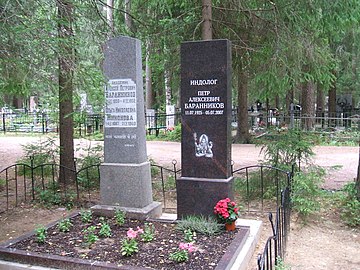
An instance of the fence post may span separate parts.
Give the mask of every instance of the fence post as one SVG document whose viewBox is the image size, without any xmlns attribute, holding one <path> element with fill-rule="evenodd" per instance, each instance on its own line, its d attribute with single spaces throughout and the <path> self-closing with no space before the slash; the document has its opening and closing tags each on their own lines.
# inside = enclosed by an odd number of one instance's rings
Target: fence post
<svg viewBox="0 0 360 270">
<path fill-rule="evenodd" d="M 293 129 L 294 127 L 294 105 L 292 102 L 290 105 L 290 129 Z"/>
<path fill-rule="evenodd" d="M 34 201 L 35 199 L 35 190 L 34 175 L 34 158 L 32 155 L 30 158 L 31 165 L 30 163 L 31 169 L 31 173 L 32 189 L 32 195 Z"/>
<path fill-rule="evenodd" d="M 6 132 L 6 125 L 5 121 L 6 117 L 5 119 L 5 113 L 2 114 L 3 122 L 3 129 L 4 135 Z"/>
<path fill-rule="evenodd" d="M 74 158 L 74 162 L 75 178 L 76 189 L 77 195 L 77 201 L 79 202 L 80 199 L 79 194 L 79 188 L 78 177 L 78 173 L 76 165 L 77 158 Z"/>
<path fill-rule="evenodd" d="M 42 133 L 45 134 L 45 122 L 44 117 L 45 113 L 43 111 L 41 115 L 42 115 Z"/>
</svg>

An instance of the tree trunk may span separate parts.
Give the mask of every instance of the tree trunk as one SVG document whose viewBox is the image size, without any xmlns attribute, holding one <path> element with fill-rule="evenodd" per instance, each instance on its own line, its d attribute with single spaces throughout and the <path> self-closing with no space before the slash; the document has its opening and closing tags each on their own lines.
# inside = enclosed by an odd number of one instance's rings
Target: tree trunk
<svg viewBox="0 0 360 270">
<path fill-rule="evenodd" d="M 336 117 L 336 96 L 337 94 L 336 83 L 335 81 L 329 90 L 328 95 L 328 116 L 329 118 L 333 118 Z M 336 126 L 336 120 L 332 119 L 330 119 L 329 122 L 329 126 L 334 127 Z M 333 71 L 333 73 L 336 77 L 336 71 Z"/>
<path fill-rule="evenodd" d="M 212 38 L 212 1 L 210 0 L 202 0 L 202 22 L 203 20 L 202 27 L 202 39 L 205 40 L 211 40 Z"/>
<path fill-rule="evenodd" d="M 238 103 L 237 120 L 237 132 L 236 141 L 239 143 L 248 143 L 250 142 L 250 138 L 248 120 L 248 109 L 247 111 L 248 100 L 247 96 L 248 92 L 248 75 L 246 71 L 241 68 L 243 67 L 239 67 L 238 76 L 238 94 L 237 99 Z"/>
<path fill-rule="evenodd" d="M 166 105 L 171 105 L 172 103 L 172 94 L 170 82 L 171 81 L 170 74 L 169 70 L 165 67 L 167 66 L 165 64 L 164 76 L 165 91 L 166 101 Z"/>
<path fill-rule="evenodd" d="M 358 168 L 357 172 L 356 185 L 356 192 L 358 201 L 360 201 L 360 137 L 359 140 L 359 153 Z"/>
<path fill-rule="evenodd" d="M 59 73 L 59 121 L 60 129 L 59 127 L 60 141 L 60 167 L 61 165 L 59 180 L 62 183 L 75 180 L 74 152 L 73 133 L 73 75 L 75 62 L 73 42 L 73 31 L 72 27 L 73 13 L 73 3 L 69 0 L 57 0 L 58 15 L 59 23 L 58 21 L 59 49 L 58 57 Z"/>
<path fill-rule="evenodd" d="M 114 27 L 113 14 L 114 0 L 107 0 L 107 5 L 106 10 L 107 20 L 110 30 L 108 34 L 108 36 L 109 38 L 113 36 L 114 36 Z"/>
<path fill-rule="evenodd" d="M 130 15 L 131 9 L 131 0 L 124 0 L 125 10 L 125 24 L 128 30 L 133 33 L 134 32 L 132 19 Z"/>
<path fill-rule="evenodd" d="M 146 42 L 146 55 L 145 78 L 145 83 L 146 103 L 146 109 L 150 109 L 153 108 L 154 104 L 154 98 L 152 88 L 152 77 L 151 79 L 152 73 L 150 63 L 150 59 L 151 43 L 148 39 Z"/>
<path fill-rule="evenodd" d="M 291 112 L 290 111 L 290 106 L 292 102 L 294 105 L 294 90 L 292 89 L 288 91 L 286 95 L 286 107 L 284 111 L 287 112 L 284 114 L 288 117 L 285 118 L 285 122 L 286 124 L 290 124 L 290 116 Z"/>
<path fill-rule="evenodd" d="M 324 118 L 323 120 L 324 114 L 323 115 L 324 109 L 324 92 L 318 85 L 317 89 L 316 104 L 316 117 L 318 118 L 317 121 L 319 123 L 323 122 Z"/>
<path fill-rule="evenodd" d="M 315 90 L 315 86 L 314 82 L 310 81 L 309 82 L 305 82 L 302 87 L 302 115 L 303 119 L 302 123 L 303 125 L 303 129 L 307 130 L 308 131 L 314 128 L 314 119 L 315 113 L 314 106 Z"/>
</svg>

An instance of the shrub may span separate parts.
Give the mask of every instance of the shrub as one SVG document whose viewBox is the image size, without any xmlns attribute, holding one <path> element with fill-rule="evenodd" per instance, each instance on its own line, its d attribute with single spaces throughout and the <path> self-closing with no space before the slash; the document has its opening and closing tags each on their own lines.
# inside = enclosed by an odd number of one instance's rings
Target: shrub
<svg viewBox="0 0 360 270">
<path fill-rule="evenodd" d="M 352 227 L 359 226 L 360 224 L 360 202 L 357 198 L 356 193 L 355 182 L 354 182 L 346 184 L 343 188 L 343 196 L 341 197 L 340 206 L 340 211 L 342 220 L 348 225 Z"/>
<path fill-rule="evenodd" d="M 323 182 L 324 170 L 317 167 L 313 167 L 306 172 L 299 172 L 294 175 L 292 186 L 291 200 L 293 209 L 299 213 L 299 214 L 305 221 L 308 216 L 316 211 L 320 208 L 320 203 L 318 199 L 317 199 L 321 194 L 320 184 Z"/>
<path fill-rule="evenodd" d="M 38 228 L 35 229 L 36 239 L 37 242 L 43 244 L 41 243 L 45 243 L 46 238 L 46 234 L 47 232 L 45 227 L 41 225 L 39 225 Z"/>
<path fill-rule="evenodd" d="M 286 170 L 290 172 L 292 164 L 303 162 L 308 162 L 314 154 L 312 150 L 312 144 L 310 140 L 307 140 L 305 136 L 301 130 L 295 129 L 291 129 L 284 133 L 279 133 L 272 137 L 272 139 L 264 141 L 260 152 L 264 152 L 265 164 Z"/>
<path fill-rule="evenodd" d="M 191 232 L 195 232 L 206 235 L 212 236 L 220 233 L 223 228 L 223 224 L 218 224 L 215 218 L 214 217 L 194 216 L 188 216 L 183 219 L 178 221 L 177 226 L 176 224 L 176 229 L 183 231 L 190 230 Z"/>
<path fill-rule="evenodd" d="M 29 166 L 33 165 L 35 167 L 46 164 L 56 164 L 59 158 L 59 147 L 56 143 L 56 139 L 52 137 L 47 137 L 45 141 L 41 139 L 36 142 L 27 144 L 22 146 L 23 150 L 25 154 L 21 159 L 16 162 L 18 163 L 25 164 Z M 42 175 L 47 176 L 52 175 L 53 171 L 52 166 L 43 166 L 43 168 L 39 168 L 33 171 L 35 175 Z M 29 168 L 25 167 L 24 170 L 19 170 L 20 175 L 24 174 L 30 177 L 31 173 Z"/>
</svg>

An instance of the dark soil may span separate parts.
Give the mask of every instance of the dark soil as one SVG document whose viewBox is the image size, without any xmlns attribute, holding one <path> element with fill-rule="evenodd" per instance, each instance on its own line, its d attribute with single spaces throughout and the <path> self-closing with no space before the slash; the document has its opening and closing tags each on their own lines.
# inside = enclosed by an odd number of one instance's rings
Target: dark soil
<svg viewBox="0 0 360 270">
<path fill-rule="evenodd" d="M 126 219 L 125 224 L 121 226 L 116 224 L 115 219 L 111 218 L 105 219 L 111 228 L 111 237 L 107 238 L 101 238 L 89 247 L 85 243 L 83 230 L 93 225 L 97 227 L 96 232 L 98 232 L 100 227 L 100 221 L 99 217 L 93 217 L 92 223 L 82 223 L 80 216 L 76 216 L 70 219 L 73 225 L 69 232 L 60 232 L 57 225 L 47 229 L 47 236 L 44 244 L 39 244 L 35 235 L 27 239 L 11 245 L 10 247 L 33 252 L 51 254 L 75 258 L 100 261 L 122 265 L 145 267 L 156 269 L 215 269 L 218 263 L 228 247 L 236 235 L 237 231 L 229 232 L 224 232 L 215 236 L 209 236 L 197 234 L 194 239 L 197 250 L 189 254 L 189 261 L 182 263 L 176 263 L 169 259 L 169 255 L 178 249 L 179 243 L 184 241 L 184 232 L 175 229 L 177 224 L 154 221 L 146 223 L 155 225 L 155 239 L 147 244 L 138 239 L 139 252 L 127 257 L 123 256 L 120 251 L 122 242 L 126 237 L 126 233 L 129 228 L 136 230 L 137 227 L 144 229 L 144 221 Z"/>
</svg>

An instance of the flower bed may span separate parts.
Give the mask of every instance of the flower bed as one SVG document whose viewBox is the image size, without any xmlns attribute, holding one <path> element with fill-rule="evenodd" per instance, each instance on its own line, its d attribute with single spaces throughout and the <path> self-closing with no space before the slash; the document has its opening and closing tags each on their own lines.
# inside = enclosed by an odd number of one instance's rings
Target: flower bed
<svg viewBox="0 0 360 270">
<path fill-rule="evenodd" d="M 121 226 L 117 224 L 115 218 L 103 218 L 94 216 L 89 223 L 82 221 L 80 215 L 75 215 L 70 218 L 72 226 L 68 232 L 59 230 L 59 223 L 49 225 L 46 229 L 46 237 L 44 243 L 39 243 L 38 238 L 34 233 L 29 234 L 0 246 L 0 259 L 8 260 L 51 267 L 59 267 L 63 269 L 163 269 L 224 269 L 232 264 L 246 238 L 249 231 L 247 227 L 231 232 L 223 232 L 219 235 L 211 236 L 196 234 L 191 245 L 184 245 L 184 232 L 175 229 L 177 224 L 157 221 L 144 221 L 125 219 L 125 223 Z M 134 232 L 141 232 L 147 226 L 154 225 L 154 239 L 148 242 L 143 241 L 139 238 L 136 243 L 138 251 L 128 256 L 122 254 L 124 240 L 130 236 L 134 236 Z M 171 255 L 180 249 L 181 245 L 189 250 L 191 246 L 187 261 L 179 263 L 171 259 Z M 110 236 L 106 238 L 106 233 L 100 238 L 99 233 L 104 223 L 110 226 Z M 97 239 L 93 243 L 89 242 L 89 227 L 94 228 L 93 232 Z"/>
</svg>

